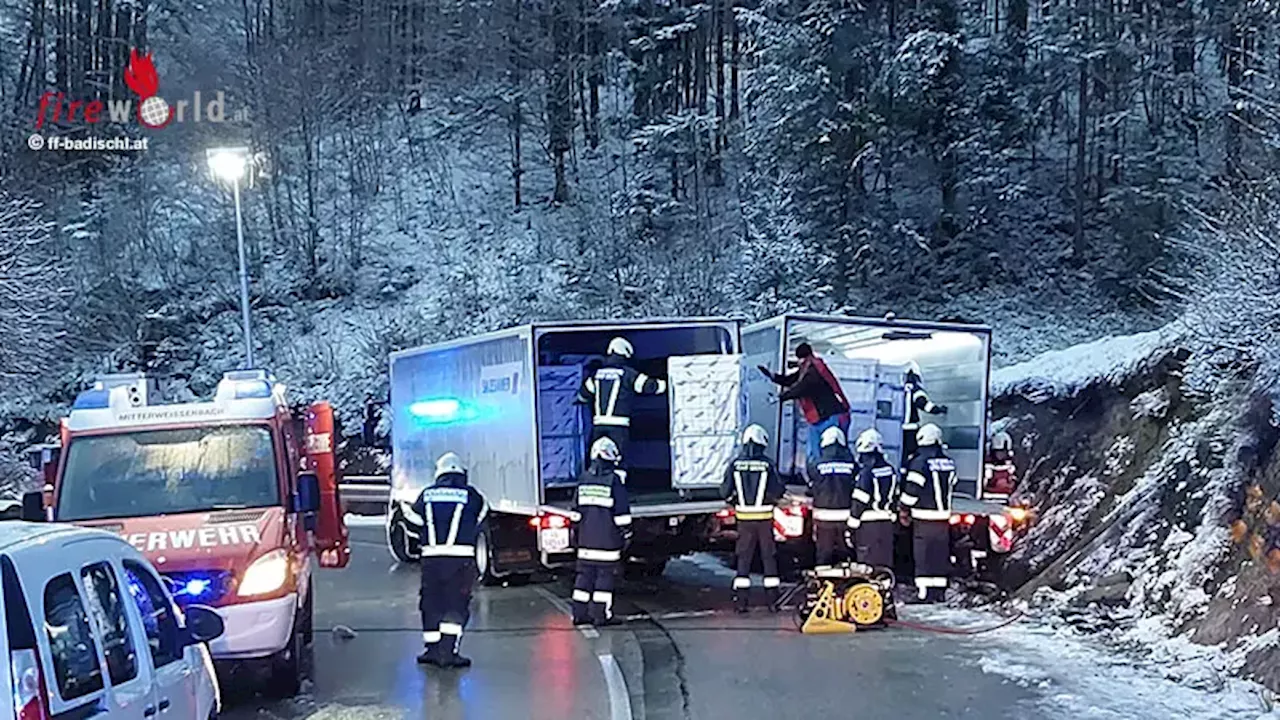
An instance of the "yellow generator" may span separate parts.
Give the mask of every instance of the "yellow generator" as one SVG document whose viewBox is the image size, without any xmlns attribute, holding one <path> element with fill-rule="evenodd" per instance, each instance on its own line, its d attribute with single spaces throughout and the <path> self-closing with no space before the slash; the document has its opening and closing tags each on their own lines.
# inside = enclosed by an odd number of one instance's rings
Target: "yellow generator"
<svg viewBox="0 0 1280 720">
<path fill-rule="evenodd" d="M 820 572 L 811 570 L 804 572 L 806 580 L 796 589 L 805 593 L 803 601 L 796 606 L 795 617 L 800 631 L 807 634 L 851 633 L 858 629 L 880 627 L 897 618 L 892 596 L 895 579 L 891 569 L 852 562 L 848 562 Z"/>
</svg>

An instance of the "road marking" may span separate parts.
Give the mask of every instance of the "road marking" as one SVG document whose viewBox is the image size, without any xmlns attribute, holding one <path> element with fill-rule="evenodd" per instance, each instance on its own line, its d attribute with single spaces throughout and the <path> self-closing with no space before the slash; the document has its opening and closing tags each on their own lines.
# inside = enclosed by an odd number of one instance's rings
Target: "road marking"
<svg viewBox="0 0 1280 720">
<path fill-rule="evenodd" d="M 611 720 L 633 720 L 632 711 L 629 692 L 621 668 L 612 654 L 601 654 L 597 656 L 605 676 L 609 696 Z"/>
<path fill-rule="evenodd" d="M 561 598 L 542 587 L 536 587 L 535 591 L 550 603 L 554 607 L 571 618 L 573 614 L 569 605 Z M 576 627 L 586 638 L 591 639 L 599 638 L 599 632 L 592 626 L 587 625 Z"/>
<path fill-rule="evenodd" d="M 620 667 L 612 653 L 601 653 L 596 656 L 604 673 L 609 700 L 611 720 L 633 720 L 629 690 Z M 572 609 L 563 599 L 543 587 L 535 587 L 535 592 L 541 596 L 562 613 L 572 617 Z M 578 626 L 579 632 L 588 639 L 596 639 L 600 637 L 598 630 L 591 626 Z"/>
</svg>

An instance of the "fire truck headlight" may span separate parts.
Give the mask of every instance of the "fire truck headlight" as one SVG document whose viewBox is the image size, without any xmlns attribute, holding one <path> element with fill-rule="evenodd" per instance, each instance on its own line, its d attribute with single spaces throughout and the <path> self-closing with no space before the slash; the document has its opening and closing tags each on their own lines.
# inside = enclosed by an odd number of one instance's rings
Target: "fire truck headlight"
<svg viewBox="0 0 1280 720">
<path fill-rule="evenodd" d="M 266 594 L 277 590 L 284 585 L 289 576 L 290 567 L 289 558 L 285 550 L 278 549 L 270 552 L 257 559 L 245 572 L 238 590 L 239 596 L 252 596 Z"/>
</svg>

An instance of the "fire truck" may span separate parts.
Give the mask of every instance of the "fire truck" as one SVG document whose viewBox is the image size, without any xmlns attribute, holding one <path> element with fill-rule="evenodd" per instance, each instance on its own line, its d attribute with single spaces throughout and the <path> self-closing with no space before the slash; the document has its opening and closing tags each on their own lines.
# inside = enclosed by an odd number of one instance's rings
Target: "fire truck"
<svg viewBox="0 0 1280 720">
<path fill-rule="evenodd" d="M 313 637 L 314 567 L 343 568 L 349 561 L 349 549 L 339 496 L 332 407 L 325 401 L 296 407 L 287 403 L 284 386 L 263 370 L 226 372 L 210 402 L 159 404 L 156 380 L 140 374 L 107 376 L 79 395 L 61 426 L 61 451 L 42 453 L 48 469 L 45 489 L 23 496 L 24 519 L 65 522 L 117 532 L 146 556 L 167 580 L 178 604 L 213 606 L 225 621 L 225 633 L 209 645 L 220 670 L 248 669 L 265 676 L 267 692 L 283 697 L 297 694 L 304 674 L 303 656 Z"/>
</svg>

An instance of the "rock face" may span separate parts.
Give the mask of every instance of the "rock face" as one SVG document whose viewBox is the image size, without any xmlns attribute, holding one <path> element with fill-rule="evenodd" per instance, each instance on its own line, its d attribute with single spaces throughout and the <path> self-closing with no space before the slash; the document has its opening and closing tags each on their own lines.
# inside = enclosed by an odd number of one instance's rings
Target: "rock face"
<svg viewBox="0 0 1280 720">
<path fill-rule="evenodd" d="M 1182 379 L 1192 353 L 1176 344 L 1145 344 L 1149 357 L 1122 362 L 1124 372 L 1100 372 L 1094 381 L 1078 372 L 1070 383 L 1016 382 L 1007 369 L 993 399 L 993 418 L 1016 439 L 1021 493 L 1033 499 L 1037 522 L 1005 562 L 1003 584 L 1015 596 L 1042 606 L 1046 593 L 1061 600 L 1050 604 L 1071 613 L 1120 614 L 1142 624 L 1148 643 L 1154 637 L 1188 636 L 1195 642 L 1223 646 L 1232 660 L 1228 669 L 1280 690 L 1280 627 L 1273 603 L 1280 600 L 1280 453 L 1275 452 L 1280 432 L 1271 425 L 1271 405 L 1249 390 L 1249 382 L 1223 382 L 1217 393 L 1187 393 Z"/>
</svg>

